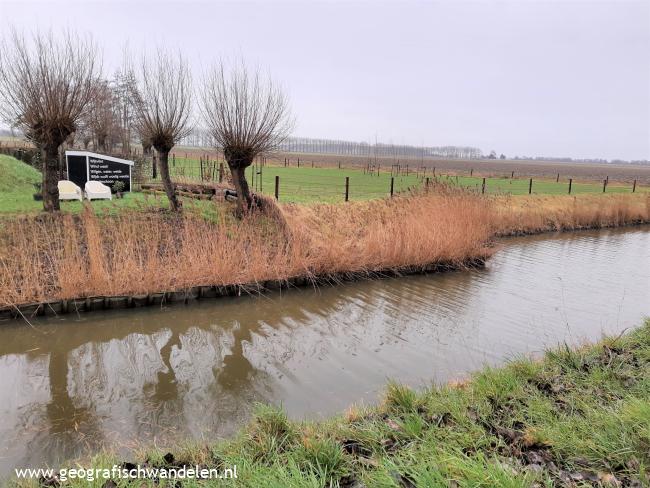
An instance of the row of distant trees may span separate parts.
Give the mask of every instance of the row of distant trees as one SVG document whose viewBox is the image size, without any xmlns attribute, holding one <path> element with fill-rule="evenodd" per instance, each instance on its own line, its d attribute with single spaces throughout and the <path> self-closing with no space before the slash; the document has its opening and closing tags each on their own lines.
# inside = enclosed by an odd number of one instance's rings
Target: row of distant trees
<svg viewBox="0 0 650 488">
<path fill-rule="evenodd" d="M 99 49 L 90 36 L 83 38 L 69 31 L 61 35 L 36 33 L 28 38 L 15 31 L 0 44 L 0 114 L 6 122 L 20 130 L 43 154 L 43 201 L 45 211 L 59 211 L 58 187 L 59 151 L 63 144 L 77 142 L 85 147 L 92 143 L 95 148 L 108 151 L 118 144 L 127 152 L 135 132 L 146 152 L 152 148 L 157 152 L 161 177 L 172 209 L 178 211 L 181 207 L 169 174 L 169 155 L 174 146 L 190 134 L 197 118 L 206 129 L 211 143 L 222 152 L 229 167 L 238 196 L 239 209 L 243 214 L 256 206 L 245 178 L 245 170 L 258 155 L 278 147 L 290 133 L 292 122 L 287 98 L 280 88 L 269 79 L 262 79 L 257 72 L 250 73 L 243 63 L 228 68 L 222 63 L 215 63 L 195 90 L 189 65 L 182 55 L 159 50 L 152 56 L 144 56 L 135 68 L 130 62 L 109 81 L 103 76 Z M 195 106 L 199 113 L 193 114 Z"/>
<path fill-rule="evenodd" d="M 479 159 L 483 157 L 480 148 L 465 146 L 446 146 L 424 147 L 408 145 L 401 145 L 381 143 L 372 143 L 329 139 L 311 138 L 287 137 L 277 148 L 283 152 L 290 153 L 325 154 L 348 156 L 391 158 L 426 158 L 431 157 L 457 159 Z M 182 140 L 183 145 L 202 147 L 211 146 L 212 142 L 208 131 L 197 128 Z"/>
<path fill-rule="evenodd" d="M 482 157 L 481 149 L 475 147 L 461 146 L 420 147 L 416 146 L 379 143 L 371 144 L 364 142 L 355 142 L 338 140 L 305 138 L 289 138 L 281 144 L 280 149 L 287 152 L 315 153 L 388 158 L 406 157 L 411 158 L 421 158 L 433 157 L 459 159 L 477 159 Z"/>
</svg>

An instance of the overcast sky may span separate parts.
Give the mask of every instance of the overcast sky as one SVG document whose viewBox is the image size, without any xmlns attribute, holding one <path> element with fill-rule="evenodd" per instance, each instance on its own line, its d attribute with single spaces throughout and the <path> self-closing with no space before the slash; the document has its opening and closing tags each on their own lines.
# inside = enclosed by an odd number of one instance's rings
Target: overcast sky
<svg viewBox="0 0 650 488">
<path fill-rule="evenodd" d="M 261 66 L 287 89 L 296 121 L 295 135 L 302 136 L 426 145 L 469 145 L 513 155 L 534 155 L 636 159 L 650 159 L 650 0 L 640 2 L 474 1 L 354 3 L 274 2 L 243 3 L 191 2 L 10 2 L 0 0 L 0 28 L 5 34 L 12 24 L 22 29 L 70 26 L 93 35 L 104 50 L 104 68 L 109 71 L 118 64 L 125 43 L 134 54 L 162 43 L 182 49 L 190 59 L 199 82 L 202 69 L 216 58 L 244 58 L 248 64 Z"/>
</svg>

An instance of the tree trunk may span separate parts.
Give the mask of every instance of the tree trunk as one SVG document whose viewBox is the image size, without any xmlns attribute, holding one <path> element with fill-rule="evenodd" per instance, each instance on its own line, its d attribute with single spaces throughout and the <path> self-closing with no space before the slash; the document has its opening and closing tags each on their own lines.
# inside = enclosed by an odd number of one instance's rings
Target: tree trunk
<svg viewBox="0 0 650 488">
<path fill-rule="evenodd" d="M 240 212 L 243 214 L 247 213 L 253 206 L 253 201 L 250 192 L 248 184 L 245 177 L 245 167 L 237 166 L 230 166 L 234 186 L 237 192 L 238 204 Z"/>
<path fill-rule="evenodd" d="M 158 155 L 154 154 L 152 156 L 152 178 L 155 180 L 157 177 L 157 156 Z"/>
<path fill-rule="evenodd" d="M 165 191 L 169 201 L 171 210 L 176 212 L 180 210 L 181 205 L 175 193 L 175 189 L 170 177 L 168 160 L 169 154 L 169 150 L 164 152 L 158 152 L 160 161 L 160 169 L 161 177 Z"/>
<path fill-rule="evenodd" d="M 43 151 L 44 159 L 43 166 L 43 172 L 42 193 L 44 210 L 48 212 L 60 211 L 58 184 L 59 156 L 58 151 L 58 147 L 46 147 Z"/>
</svg>

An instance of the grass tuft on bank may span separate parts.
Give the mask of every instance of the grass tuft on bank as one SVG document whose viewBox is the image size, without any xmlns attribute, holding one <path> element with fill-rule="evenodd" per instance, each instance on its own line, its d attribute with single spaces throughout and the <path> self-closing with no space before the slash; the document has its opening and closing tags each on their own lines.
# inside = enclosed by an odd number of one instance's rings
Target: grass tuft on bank
<svg viewBox="0 0 650 488">
<path fill-rule="evenodd" d="M 623 336 L 606 338 L 597 344 L 575 348 L 564 346 L 548 351 L 542 359 L 521 359 L 499 368 L 487 368 L 467 380 L 417 392 L 395 382 L 388 385 L 381 404 L 370 408 L 351 408 L 344 414 L 324 422 L 293 422 L 278 408 L 261 405 L 248 425 L 232 440 L 212 445 L 186 447 L 167 454 L 164 449 L 143 453 L 139 463 L 149 466 L 222 468 L 237 465 L 238 480 L 180 481 L 167 484 L 161 479 L 159 486 L 340 487 L 545 487 L 558 486 L 641 487 L 650 484 L 650 320 L 638 329 Z M 95 467 L 109 467 L 120 462 L 104 454 L 89 463 Z M 121 481 L 119 486 L 155 486 L 154 482 L 129 484 Z M 87 486 L 76 481 L 65 486 Z"/>
</svg>

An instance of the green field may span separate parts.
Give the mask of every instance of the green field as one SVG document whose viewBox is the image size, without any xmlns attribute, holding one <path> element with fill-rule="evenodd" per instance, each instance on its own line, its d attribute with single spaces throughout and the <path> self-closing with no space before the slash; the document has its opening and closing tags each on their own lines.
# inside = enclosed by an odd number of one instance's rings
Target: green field
<svg viewBox="0 0 650 488">
<path fill-rule="evenodd" d="M 279 200 L 285 202 L 305 203 L 316 202 L 327 202 L 331 203 L 345 201 L 346 176 L 349 178 L 349 200 L 364 200 L 390 196 L 391 172 L 383 171 L 366 175 L 362 169 L 313 168 L 309 165 L 301 167 L 266 166 L 262 168 L 254 165 L 247 169 L 246 174 L 251 189 L 269 195 L 274 195 L 275 187 L 275 177 L 279 175 Z M 529 178 L 516 178 L 492 177 L 486 179 L 485 193 L 498 194 L 526 195 L 529 191 Z M 568 194 L 569 178 L 564 178 L 557 182 L 555 180 L 533 179 L 532 194 L 559 195 Z M 425 186 L 427 176 L 433 184 L 433 176 L 430 171 L 424 175 L 411 172 L 408 176 L 404 174 L 394 176 L 393 187 L 395 193 Z M 200 180 L 201 166 L 198 160 L 178 158 L 175 165 L 171 168 L 172 176 Z M 481 191 L 483 178 L 479 176 L 438 175 L 434 178 L 438 182 Z M 573 181 L 571 194 L 592 193 L 602 193 L 603 187 L 602 182 L 579 182 Z M 622 185 L 612 181 L 607 185 L 607 193 L 632 193 L 632 185 Z M 217 175 L 218 164 L 204 165 L 204 175 Z M 647 190 L 637 185 L 636 192 Z"/>
<path fill-rule="evenodd" d="M 343 202 L 345 198 L 346 177 L 349 178 L 349 200 L 364 200 L 389 197 L 391 184 L 391 172 L 365 174 L 361 169 L 351 169 L 267 166 L 262 168 L 251 166 L 246 172 L 251 190 L 273 196 L 275 191 L 275 177 L 279 176 L 279 200 L 283 202 L 304 203 L 324 202 L 331 203 Z M 33 213 L 42 210 L 42 202 L 34 200 L 33 195 L 37 190 L 36 186 L 41 180 L 40 173 L 35 169 L 9 156 L 0 155 L 0 214 Z M 166 197 L 148 195 L 135 192 L 125 194 L 124 198 L 111 201 L 92 201 L 92 207 L 99 211 L 111 211 L 121 208 L 154 207 L 166 206 Z M 529 182 L 528 178 L 486 178 L 486 193 L 494 194 L 501 193 L 520 195 L 528 194 Z M 425 176 L 413 174 L 393 176 L 393 193 L 424 187 L 427 177 L 432 185 L 435 180 L 431 174 Z M 533 181 L 532 194 L 563 195 L 568 193 L 568 181 L 538 180 Z M 200 181 L 200 166 L 198 161 L 178 161 L 171 169 L 174 178 Z M 482 177 L 437 175 L 435 181 L 450 185 L 481 191 Z M 572 183 L 572 194 L 593 193 L 602 193 L 602 183 Z M 83 203 L 76 201 L 61 201 L 62 210 L 77 212 L 83 208 Z M 631 185 L 624 186 L 612 182 L 607 188 L 607 193 L 631 193 Z M 186 202 L 186 206 L 200 207 L 201 212 L 208 211 L 209 202 Z M 648 191 L 648 188 L 637 187 L 636 192 Z M 214 165 L 210 173 L 214 175 Z"/>
</svg>

